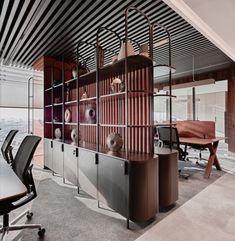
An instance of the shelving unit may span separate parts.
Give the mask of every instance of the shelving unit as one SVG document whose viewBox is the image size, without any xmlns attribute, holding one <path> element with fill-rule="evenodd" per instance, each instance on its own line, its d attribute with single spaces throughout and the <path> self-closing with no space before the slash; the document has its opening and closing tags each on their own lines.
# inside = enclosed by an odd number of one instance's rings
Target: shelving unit
<svg viewBox="0 0 235 241">
<path fill-rule="evenodd" d="M 106 204 L 127 218 L 127 227 L 129 227 L 129 220 L 138 221 L 145 221 L 154 216 L 158 211 L 158 190 L 157 185 L 158 159 L 153 153 L 153 130 L 154 126 L 153 119 L 153 72 L 152 49 L 152 30 L 147 17 L 138 10 L 136 11 L 147 19 L 149 26 L 149 41 L 150 57 L 139 55 L 128 56 L 112 64 L 101 67 L 97 66 L 96 80 L 98 89 L 97 94 L 98 100 L 98 144 L 98 181 L 97 185 L 98 191 L 98 200 Z M 123 144 L 122 149 L 118 152 L 112 152 L 107 148 L 106 139 L 110 133 L 116 133 L 120 134 L 123 140 Z M 126 10 L 126 23 L 125 40 L 128 41 L 128 14 L 129 10 L 137 10 L 134 8 L 130 8 Z M 126 86 L 116 85 L 110 89 L 110 87 L 116 77 Z M 98 53 L 100 47 L 99 42 L 99 29 L 97 35 L 96 53 Z M 97 57 L 96 63 L 101 62 Z M 138 190 L 134 188 L 137 184 Z M 126 46 L 125 53 L 128 52 Z M 149 186 L 149 181 L 153 184 Z M 105 30 L 101 27 L 101 31 Z"/>
<path fill-rule="evenodd" d="M 96 45 L 80 41 L 77 48 L 78 63 L 86 65 L 86 60 L 80 54 L 79 50 L 83 45 L 93 48 L 96 55 L 96 70 L 80 75 L 74 79 L 72 75 L 72 69 L 75 65 L 66 62 L 47 59 L 48 66 L 44 70 L 45 89 L 44 94 L 44 113 L 45 119 L 44 126 L 46 143 L 45 152 L 45 157 L 49 160 L 46 164 L 51 170 L 60 174 L 67 179 L 92 196 L 123 215 L 127 220 L 127 227 L 129 227 L 129 220 L 142 222 L 151 219 L 158 211 L 158 159 L 153 152 L 153 72 L 152 49 L 152 30 L 148 18 L 139 10 L 128 8 L 126 12 L 126 22 L 125 39 L 128 40 L 128 11 L 134 10 L 144 16 L 148 23 L 149 29 L 149 57 L 138 55 L 128 56 L 112 64 L 102 65 L 101 50 L 114 54 L 112 50 L 104 49 L 99 42 L 100 34 L 105 30 L 117 36 L 117 40 L 120 40 L 119 36 L 111 30 L 102 27 L 97 30 L 97 41 Z M 122 138 L 123 144 L 120 151 L 116 152 L 110 151 L 107 146 L 107 138 L 110 133 L 118 133 Z M 77 128 L 78 136 L 76 143 L 72 143 L 71 134 L 73 128 Z M 55 140 L 54 133 L 56 128 L 61 128 L 61 141 Z M 115 78 L 121 79 L 122 83 L 111 87 L 111 84 Z M 66 115 L 70 115 L 70 119 L 65 121 Z M 57 69 L 60 65 L 60 75 Z M 79 64 L 77 70 L 79 74 Z"/>
<path fill-rule="evenodd" d="M 77 140 L 75 144 L 71 138 L 71 133 L 74 128 L 78 129 L 78 107 L 77 78 L 72 78 L 72 69 L 75 65 L 72 63 L 67 63 L 61 60 L 57 60 L 49 57 L 43 57 L 44 81 L 44 138 L 45 166 L 54 172 L 60 174 L 63 178 L 68 180 L 77 186 L 78 185 L 77 170 L 77 163 L 78 155 Z M 60 140 L 55 138 L 55 130 L 59 127 L 61 134 Z M 70 118 L 65 121 L 65 111 L 69 109 Z"/>
</svg>

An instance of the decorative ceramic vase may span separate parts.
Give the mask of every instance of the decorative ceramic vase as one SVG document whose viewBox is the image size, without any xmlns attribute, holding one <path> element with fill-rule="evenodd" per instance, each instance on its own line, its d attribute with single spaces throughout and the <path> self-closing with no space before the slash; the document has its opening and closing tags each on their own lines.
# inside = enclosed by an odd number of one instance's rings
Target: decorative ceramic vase
<svg viewBox="0 0 235 241">
<path fill-rule="evenodd" d="M 146 43 L 140 46 L 140 52 L 139 50 L 140 54 L 141 55 L 148 57 L 149 57 L 149 50 L 148 43 Z"/>
<path fill-rule="evenodd" d="M 111 150 L 109 151 L 115 152 L 119 152 L 121 149 L 123 144 L 123 140 L 120 134 L 118 133 L 110 133 L 107 138 L 106 141 L 106 143 L 108 147 Z"/>
<path fill-rule="evenodd" d="M 61 80 L 53 80 L 53 86 L 59 85 L 61 82 Z"/>
<path fill-rule="evenodd" d="M 54 132 L 56 140 L 60 140 L 61 138 L 61 132 L 60 128 L 56 128 Z"/>
<path fill-rule="evenodd" d="M 110 84 L 110 92 L 111 94 L 115 93 L 115 86 L 113 82 Z"/>
<path fill-rule="evenodd" d="M 112 58 L 112 63 L 114 63 L 118 61 L 118 55 L 114 55 Z"/>
<path fill-rule="evenodd" d="M 86 91 L 82 94 L 81 99 L 87 99 L 88 97 L 88 95 Z"/>
<path fill-rule="evenodd" d="M 73 78 L 77 78 L 77 77 L 85 74 L 89 72 L 88 68 L 84 66 L 83 67 L 80 63 L 78 67 L 78 72 L 76 67 L 75 66 L 72 70 L 72 74 Z"/>
<path fill-rule="evenodd" d="M 71 138 L 73 142 L 72 141 L 72 145 L 76 145 L 78 140 L 77 141 L 78 135 L 77 128 L 73 128 L 75 129 L 72 129 L 71 134 Z M 80 141 L 80 138 L 79 139 Z"/>
<path fill-rule="evenodd" d="M 96 123 L 96 111 L 95 106 L 89 105 L 88 105 L 85 111 L 85 119 L 87 123 Z"/>
<path fill-rule="evenodd" d="M 125 90 L 125 82 L 123 80 L 120 85 L 119 92 L 124 92 Z"/>
<path fill-rule="evenodd" d="M 81 99 L 87 99 L 88 97 L 87 91 L 85 86 L 84 88 L 83 86 L 83 93 L 81 97 Z"/>
<path fill-rule="evenodd" d="M 69 102 L 71 98 L 70 93 L 71 92 L 69 86 L 69 84 L 67 84 L 66 87 L 66 95 L 65 96 L 66 102 Z"/>
<path fill-rule="evenodd" d="M 58 116 L 56 116 L 53 118 L 53 122 L 59 122 L 59 120 L 60 120 Z"/>
<path fill-rule="evenodd" d="M 120 50 L 118 56 L 118 60 L 120 60 L 126 57 L 125 54 L 125 47 L 126 43 L 124 42 L 122 42 Z M 127 56 L 135 55 L 135 52 L 133 47 L 130 41 L 127 41 Z"/>
<path fill-rule="evenodd" d="M 54 99 L 54 103 L 57 104 L 57 103 L 61 103 L 61 101 L 60 97 L 55 97 Z"/>
<path fill-rule="evenodd" d="M 73 68 L 72 70 L 72 74 L 73 78 L 77 78 L 77 68 Z"/>
<path fill-rule="evenodd" d="M 119 92 L 124 92 L 125 90 L 125 82 L 118 78 L 114 78 L 110 85 L 110 92 L 111 94 L 117 92 L 115 91 L 119 90 Z M 120 88 L 115 88 L 115 86 L 117 86 Z"/>
<path fill-rule="evenodd" d="M 67 123 L 71 122 L 72 113 L 71 112 L 68 108 L 67 110 L 66 108 L 64 116 L 65 120 L 66 124 Z"/>
</svg>

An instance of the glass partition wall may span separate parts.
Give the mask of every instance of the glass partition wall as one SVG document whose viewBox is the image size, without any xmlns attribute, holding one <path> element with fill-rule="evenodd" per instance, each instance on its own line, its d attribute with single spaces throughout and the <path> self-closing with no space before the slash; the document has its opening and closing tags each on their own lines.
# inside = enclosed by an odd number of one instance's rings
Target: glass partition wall
<svg viewBox="0 0 235 241">
<path fill-rule="evenodd" d="M 195 120 L 202 120 L 215 121 L 216 125 L 216 135 L 225 137 L 225 122 L 226 100 L 227 84 L 227 80 L 219 81 L 214 84 L 199 86 L 195 86 L 195 103 L 193 96 L 192 87 L 177 89 L 173 89 L 172 92 L 173 97 L 172 100 L 172 114 L 173 112 L 172 121 L 183 120 L 194 120 L 193 110 L 195 105 Z M 154 99 L 154 117 L 155 123 L 163 123 L 169 121 L 169 98 L 165 97 L 166 91 L 160 91 L 157 98 Z"/>
</svg>

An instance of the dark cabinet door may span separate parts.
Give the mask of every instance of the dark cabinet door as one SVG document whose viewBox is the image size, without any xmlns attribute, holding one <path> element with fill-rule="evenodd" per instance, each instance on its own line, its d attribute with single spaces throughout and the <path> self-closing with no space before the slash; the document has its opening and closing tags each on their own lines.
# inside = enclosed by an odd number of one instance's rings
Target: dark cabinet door
<svg viewBox="0 0 235 241">
<path fill-rule="evenodd" d="M 61 142 L 57 141 L 53 141 L 53 171 L 56 173 L 61 175 L 62 177 L 63 175 L 63 150 L 64 144 Z"/>
<path fill-rule="evenodd" d="M 129 177 L 127 172 L 127 168 L 128 162 L 117 158 L 111 157 L 105 155 L 99 154 L 98 177 L 98 199 L 110 207 L 114 210 L 126 217 L 127 213 L 127 206 L 129 189 L 128 188 L 129 184 L 128 183 Z"/>
<path fill-rule="evenodd" d="M 80 148 L 79 149 L 79 154 L 78 171 L 78 175 L 79 187 L 84 191 L 93 197 L 97 199 L 97 166 L 96 153 L 91 151 Z"/>
<path fill-rule="evenodd" d="M 44 166 L 52 170 L 53 169 L 52 162 L 52 153 L 53 143 L 51 139 L 44 138 Z"/>
<path fill-rule="evenodd" d="M 78 170 L 78 148 L 74 146 L 68 144 L 64 144 L 64 178 L 68 180 L 70 182 L 77 186 L 78 184 L 77 174 Z"/>
</svg>

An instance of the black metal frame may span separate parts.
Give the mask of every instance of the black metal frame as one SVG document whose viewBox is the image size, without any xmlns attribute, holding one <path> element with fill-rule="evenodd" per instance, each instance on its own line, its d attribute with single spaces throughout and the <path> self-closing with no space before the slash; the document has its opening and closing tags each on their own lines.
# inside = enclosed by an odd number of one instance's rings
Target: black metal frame
<svg viewBox="0 0 235 241">
<path fill-rule="evenodd" d="M 172 96 L 172 77 L 171 68 L 169 71 L 169 90 L 170 108 L 170 148 L 172 151 Z M 169 42 L 168 45 L 168 65 L 170 69 L 172 64 L 171 57 L 171 50 L 172 46 L 171 41 L 171 35 L 169 31 L 166 27 L 161 24 L 157 22 L 156 22 L 151 26 L 153 26 L 153 30 L 154 32 L 154 28 L 157 26 L 163 29 L 164 29 L 167 34 Z"/>
<path fill-rule="evenodd" d="M 99 39 L 100 36 L 99 36 L 102 31 L 107 31 L 115 35 L 119 41 L 120 46 L 121 48 L 121 39 L 119 35 L 114 31 L 106 27 L 99 27 L 96 33 L 96 106 L 98 110 L 97 115 L 96 113 L 97 121 L 97 151 L 99 152 L 100 145 L 99 144 L 99 70 L 101 66 L 99 66 L 99 57 L 100 59 L 99 52 L 99 48 L 101 47 Z M 103 49 L 116 54 L 118 54 L 117 53 L 113 51 L 108 49 Z"/>
<path fill-rule="evenodd" d="M 127 82 L 128 76 L 128 63 L 127 56 L 128 50 L 127 52 L 128 32 L 128 15 L 131 10 L 132 10 L 144 17 L 148 24 L 149 30 L 149 56 L 152 60 L 153 58 L 153 27 L 149 19 L 146 14 L 141 11 L 137 8 L 133 6 L 129 6 L 125 11 L 125 82 Z M 126 158 L 127 162 L 129 160 L 128 145 L 128 118 L 128 88 L 125 93 L 125 113 L 126 121 L 125 136 L 126 140 L 125 144 L 126 154 Z M 130 208 L 129 193 L 130 187 L 128 184 L 128 188 L 127 192 L 128 194 L 127 207 L 127 216 L 126 225 L 129 230 L 130 226 Z M 152 127 L 151 139 L 152 141 L 152 155 L 154 152 L 154 148 L 153 144 L 154 132 Z M 131 172 L 131 168 L 129 168 L 129 176 Z M 153 68 L 152 70 L 152 77 L 153 75 Z M 152 100 L 152 107 L 153 105 L 153 98 Z M 150 114 L 153 115 L 153 113 Z"/>
<path fill-rule="evenodd" d="M 33 84 L 32 87 L 32 94 L 30 90 L 31 90 L 30 87 L 31 80 L 33 80 L 33 76 L 32 76 L 27 80 L 28 84 L 28 104 L 27 108 L 28 114 L 27 112 L 28 117 L 27 115 L 28 119 L 28 134 L 33 134 L 33 119 L 32 122 L 32 132 L 30 132 L 30 110 L 34 111 L 33 110 L 33 108 L 31 108 L 30 103 L 30 99 L 31 97 L 33 102 L 34 92 L 34 83 L 31 84 Z M 33 118 L 33 113 L 32 116 Z"/>
</svg>

